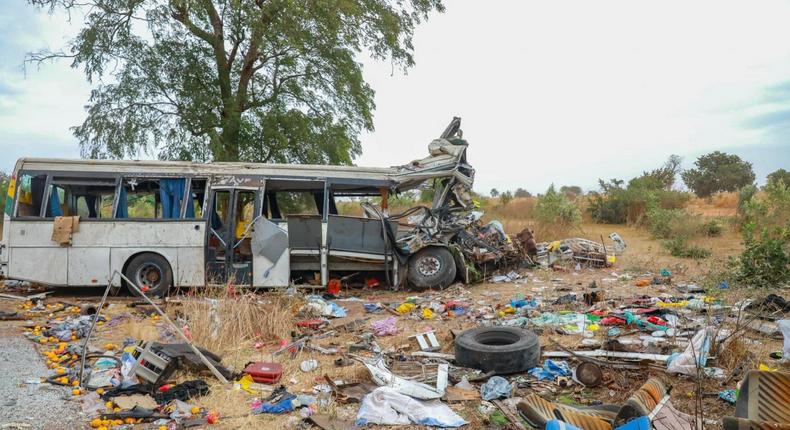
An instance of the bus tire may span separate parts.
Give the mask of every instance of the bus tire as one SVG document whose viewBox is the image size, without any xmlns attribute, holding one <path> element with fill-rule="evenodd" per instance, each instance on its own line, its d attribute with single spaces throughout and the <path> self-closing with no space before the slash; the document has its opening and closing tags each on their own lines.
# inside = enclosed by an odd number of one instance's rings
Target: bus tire
<svg viewBox="0 0 790 430">
<path fill-rule="evenodd" d="M 172 270 L 167 260 L 161 255 L 154 253 L 144 253 L 136 256 L 129 262 L 124 273 L 127 278 L 135 283 L 137 289 L 129 287 L 128 288 L 133 295 L 140 295 L 138 289 L 143 292 L 147 296 L 159 297 L 166 295 L 173 283 L 173 277 Z"/>
<path fill-rule="evenodd" d="M 451 284 L 455 279 L 456 275 L 456 266 L 452 253 L 444 247 L 430 246 L 420 250 L 409 258 L 407 277 L 410 284 L 414 287 L 420 289 L 435 287 L 441 289 L 445 288 Z"/>
</svg>

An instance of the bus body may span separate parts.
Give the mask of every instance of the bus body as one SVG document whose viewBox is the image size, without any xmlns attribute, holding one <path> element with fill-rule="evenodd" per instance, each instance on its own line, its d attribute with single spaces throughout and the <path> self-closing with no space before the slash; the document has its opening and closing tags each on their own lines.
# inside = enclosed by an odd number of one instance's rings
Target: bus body
<svg viewBox="0 0 790 430">
<path fill-rule="evenodd" d="M 418 187 L 431 179 L 442 198 L 434 198 L 436 208 L 452 197 L 457 205 L 460 188 L 470 189 L 474 172 L 465 162 L 466 142 L 442 138 L 432 141 L 429 157 L 391 168 L 365 168 L 353 166 L 286 165 L 243 163 L 201 163 L 155 161 L 76 160 L 24 158 L 17 161 L 9 186 L 0 251 L 0 276 L 54 286 L 106 285 L 111 274 L 118 270 L 139 285 L 159 294 L 171 286 L 195 286 L 229 282 L 256 287 L 282 287 L 295 283 L 297 275 L 308 281 L 311 275 L 325 287 L 333 272 L 384 271 L 392 285 L 403 283 L 409 256 L 428 244 L 424 239 L 419 246 L 398 245 L 398 225 L 386 217 L 387 196 Z M 338 214 L 336 199 L 361 196 L 381 197 L 383 214 L 366 218 Z M 54 240 L 67 222 L 67 242 Z M 435 258 L 421 265 L 429 275 L 435 268 Z M 117 276 L 112 283 L 122 286 Z"/>
</svg>

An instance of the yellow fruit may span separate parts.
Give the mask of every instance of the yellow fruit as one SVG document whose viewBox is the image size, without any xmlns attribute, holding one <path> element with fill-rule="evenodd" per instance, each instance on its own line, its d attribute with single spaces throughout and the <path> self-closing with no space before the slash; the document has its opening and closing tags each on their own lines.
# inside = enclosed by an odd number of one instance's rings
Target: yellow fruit
<svg viewBox="0 0 790 430">
<path fill-rule="evenodd" d="M 105 390 L 102 388 L 98 388 L 96 391 L 97 394 L 102 395 L 104 394 Z"/>
<path fill-rule="evenodd" d="M 115 407 L 114 409 L 113 407 L 113 412 L 117 413 L 121 411 L 121 408 L 119 407 Z"/>
<path fill-rule="evenodd" d="M 79 389 L 74 389 L 73 391 L 72 389 L 72 394 L 75 395 L 79 395 L 81 394 L 81 390 Z"/>
<path fill-rule="evenodd" d="M 162 425 L 163 426 L 159 426 L 158 429 L 159 430 L 168 430 L 166 426 Z"/>
<path fill-rule="evenodd" d="M 113 408 L 113 402 L 111 401 L 107 401 L 105 404 L 106 408 L 111 409 Z"/>
<path fill-rule="evenodd" d="M 56 374 L 61 375 L 65 374 L 66 372 L 66 370 L 65 369 L 61 367 L 56 369 Z"/>
<path fill-rule="evenodd" d="M 79 385 L 79 381 L 78 380 L 74 380 L 73 382 L 72 380 L 72 386 L 76 386 L 75 387 Z"/>
<path fill-rule="evenodd" d="M 77 339 L 78 338 L 74 335 L 72 335 L 71 338 L 72 341 L 76 341 Z"/>
<path fill-rule="evenodd" d="M 99 426 L 97 430 L 108 430 L 108 427 L 104 426 Z"/>
<path fill-rule="evenodd" d="M 200 412 L 200 408 L 196 406 L 192 407 L 190 412 L 193 414 L 196 414 Z"/>
<path fill-rule="evenodd" d="M 113 425 L 122 425 L 124 424 L 123 420 L 119 419 L 117 419 L 112 421 Z"/>
<path fill-rule="evenodd" d="M 93 428 L 97 428 L 101 427 L 103 421 L 98 418 L 93 418 L 95 419 L 91 420 L 90 425 Z"/>
<path fill-rule="evenodd" d="M 42 338 L 38 341 L 42 344 L 46 344 L 48 341 L 46 338 Z"/>
</svg>

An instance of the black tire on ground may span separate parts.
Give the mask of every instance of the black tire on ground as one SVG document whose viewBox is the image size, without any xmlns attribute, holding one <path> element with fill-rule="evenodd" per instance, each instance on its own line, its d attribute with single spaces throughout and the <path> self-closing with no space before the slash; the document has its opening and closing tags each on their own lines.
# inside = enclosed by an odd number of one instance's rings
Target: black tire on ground
<svg viewBox="0 0 790 430">
<path fill-rule="evenodd" d="M 136 256 L 130 261 L 125 270 L 124 275 L 132 281 L 134 281 L 138 289 L 143 290 L 146 296 L 160 297 L 167 294 L 173 283 L 173 279 L 172 270 L 167 260 L 159 254 L 151 253 L 144 253 Z M 129 291 L 134 295 L 140 295 L 134 288 L 128 287 Z"/>
<path fill-rule="evenodd" d="M 538 338 L 533 332 L 519 328 L 511 327 L 479 327 L 465 331 L 455 338 L 455 362 L 462 366 L 478 369 L 488 372 L 493 371 L 498 374 L 508 374 L 522 372 L 539 365 L 540 353 L 540 346 Z"/>
<path fill-rule="evenodd" d="M 431 246 L 420 250 L 409 258 L 407 277 L 410 284 L 416 288 L 437 288 L 442 289 L 448 286 L 455 280 L 456 274 L 456 267 L 454 259 L 451 252 L 447 249 L 442 247 Z"/>
</svg>

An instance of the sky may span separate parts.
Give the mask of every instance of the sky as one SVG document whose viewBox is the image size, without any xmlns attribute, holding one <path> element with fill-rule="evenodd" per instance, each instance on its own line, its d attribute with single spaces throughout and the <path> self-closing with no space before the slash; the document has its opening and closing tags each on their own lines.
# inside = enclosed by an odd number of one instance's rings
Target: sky
<svg viewBox="0 0 790 430">
<path fill-rule="evenodd" d="M 630 178 L 660 165 L 670 154 L 680 154 L 687 169 L 697 156 L 716 150 L 734 153 L 753 163 L 759 181 L 776 168 L 790 169 L 790 21 L 790 0 L 708 1 L 521 0 L 503 1 L 446 0 L 447 12 L 433 15 L 416 30 L 414 41 L 416 65 L 405 73 L 391 68 L 390 64 L 361 57 L 365 77 L 376 92 L 375 131 L 361 135 L 363 153 L 355 164 L 388 167 L 426 156 L 427 144 L 441 132 L 453 116 L 461 116 L 464 136 L 470 143 L 467 157 L 476 170 L 475 189 L 480 192 L 521 188 L 541 193 L 550 185 L 578 185 L 586 190 L 595 189 L 599 178 Z M 69 128 L 82 122 L 91 88 L 80 70 L 71 69 L 68 62 L 22 67 L 26 53 L 44 48 L 58 49 L 79 29 L 60 14 L 50 15 L 26 5 L 25 0 L 0 1 L 0 169 L 11 170 L 16 159 L 23 156 L 79 157 L 79 147 Z"/>
</svg>

